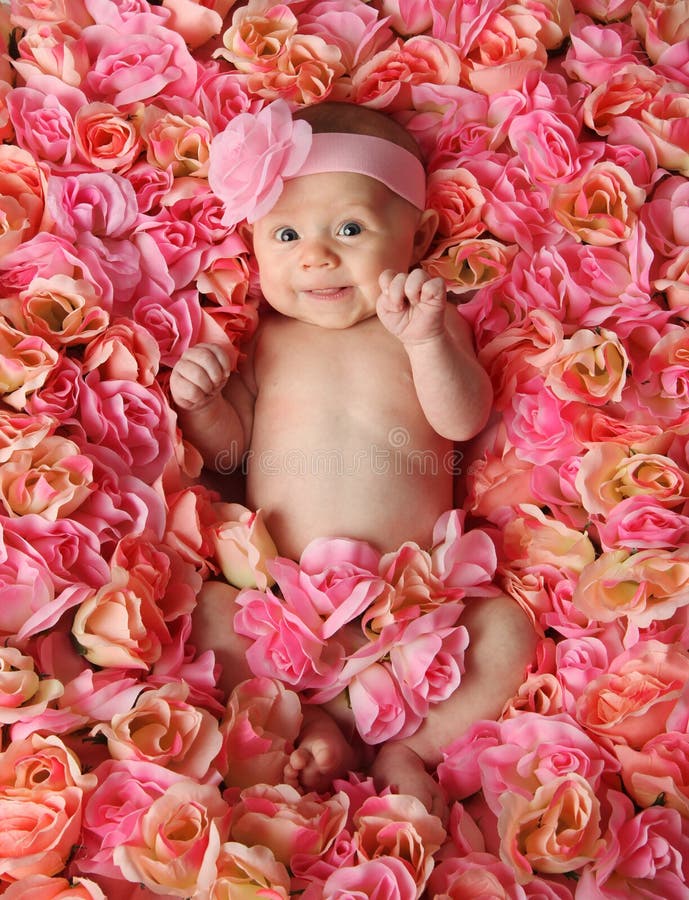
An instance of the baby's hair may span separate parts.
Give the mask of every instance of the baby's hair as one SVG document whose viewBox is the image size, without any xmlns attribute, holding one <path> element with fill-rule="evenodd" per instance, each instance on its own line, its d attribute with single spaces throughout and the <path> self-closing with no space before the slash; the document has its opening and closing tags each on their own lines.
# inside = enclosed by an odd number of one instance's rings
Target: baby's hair
<svg viewBox="0 0 689 900">
<path fill-rule="evenodd" d="M 303 108 L 294 113 L 293 118 L 306 120 L 311 126 L 313 133 L 340 133 L 368 135 L 384 139 L 407 150 L 419 159 L 422 159 L 418 146 L 412 136 L 398 122 L 377 110 L 347 102 L 327 101 Z"/>
</svg>

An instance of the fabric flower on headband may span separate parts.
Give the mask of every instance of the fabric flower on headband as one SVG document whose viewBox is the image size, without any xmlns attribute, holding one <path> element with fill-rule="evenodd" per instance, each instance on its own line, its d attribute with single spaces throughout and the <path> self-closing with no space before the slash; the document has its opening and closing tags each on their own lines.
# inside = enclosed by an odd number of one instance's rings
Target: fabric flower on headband
<svg viewBox="0 0 689 900">
<path fill-rule="evenodd" d="M 296 174 L 302 167 L 310 150 L 312 139 L 311 126 L 306 121 L 293 120 L 289 105 L 284 100 L 276 100 L 256 113 L 242 113 L 233 118 L 224 130 L 211 141 L 208 180 L 210 188 L 223 202 L 225 209 L 222 221 L 225 226 L 235 226 L 243 220 L 253 223 L 272 208 L 282 192 L 283 180 Z"/>
</svg>

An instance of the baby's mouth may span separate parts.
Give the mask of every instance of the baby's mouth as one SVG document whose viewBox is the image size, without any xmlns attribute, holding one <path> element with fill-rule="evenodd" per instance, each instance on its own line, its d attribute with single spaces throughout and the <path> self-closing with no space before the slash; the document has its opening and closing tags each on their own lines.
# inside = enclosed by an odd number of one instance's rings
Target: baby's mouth
<svg viewBox="0 0 689 900">
<path fill-rule="evenodd" d="M 305 292 L 312 296 L 324 299 L 330 299 L 339 297 L 347 290 L 347 286 L 340 286 L 338 287 L 332 287 L 317 289 L 312 289 Z"/>
</svg>

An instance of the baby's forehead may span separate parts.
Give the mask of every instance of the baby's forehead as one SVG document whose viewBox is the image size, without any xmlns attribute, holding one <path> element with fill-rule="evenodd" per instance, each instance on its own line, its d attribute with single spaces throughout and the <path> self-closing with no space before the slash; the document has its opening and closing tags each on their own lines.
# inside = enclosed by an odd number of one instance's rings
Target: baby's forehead
<svg viewBox="0 0 689 900">
<path fill-rule="evenodd" d="M 311 204 L 335 208 L 355 206 L 370 207 L 374 210 L 379 210 L 382 204 L 394 200 L 396 195 L 380 181 L 364 174 L 345 172 L 322 172 L 322 173 L 302 175 L 286 181 L 281 195 L 272 210 L 282 210 L 293 207 L 297 210 L 308 213 Z"/>
</svg>

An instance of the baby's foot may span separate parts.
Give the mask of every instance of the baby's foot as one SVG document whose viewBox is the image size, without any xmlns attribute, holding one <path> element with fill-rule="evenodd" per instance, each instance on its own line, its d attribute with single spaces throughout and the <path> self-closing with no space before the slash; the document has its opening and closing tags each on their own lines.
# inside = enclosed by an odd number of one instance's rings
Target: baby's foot
<svg viewBox="0 0 689 900">
<path fill-rule="evenodd" d="M 447 802 L 437 781 L 428 773 L 421 757 L 402 742 L 391 742 L 382 745 L 371 768 L 370 773 L 379 785 L 389 787 L 399 793 L 412 795 L 421 801 L 429 811 L 445 822 L 448 816 Z"/>
<path fill-rule="evenodd" d="M 292 753 L 285 771 L 286 780 L 307 790 L 323 792 L 331 788 L 333 779 L 346 776 L 349 771 L 356 768 L 357 760 L 355 751 L 349 744 L 333 719 L 321 709 L 307 706 L 303 708 L 304 719 L 296 747 Z"/>
</svg>

